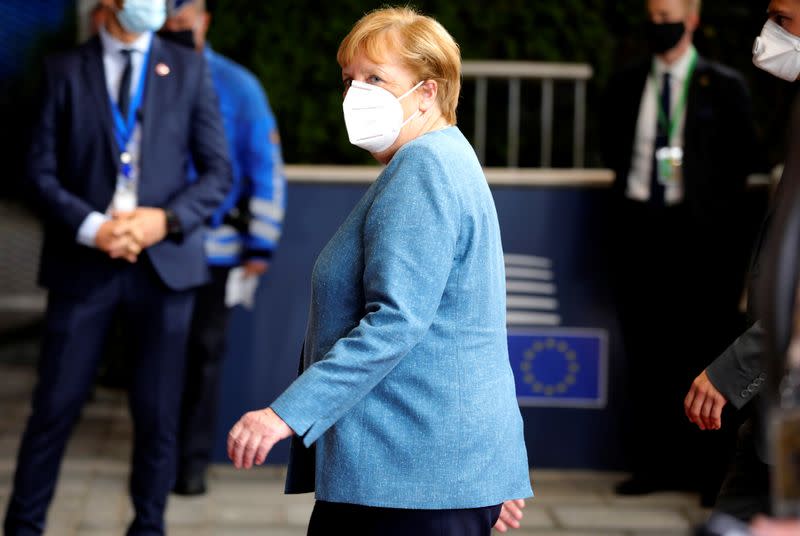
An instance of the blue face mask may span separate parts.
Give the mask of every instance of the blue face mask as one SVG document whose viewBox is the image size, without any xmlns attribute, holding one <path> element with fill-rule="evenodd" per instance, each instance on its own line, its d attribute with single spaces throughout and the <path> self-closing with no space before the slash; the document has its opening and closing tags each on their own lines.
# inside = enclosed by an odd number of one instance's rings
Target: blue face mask
<svg viewBox="0 0 800 536">
<path fill-rule="evenodd" d="M 155 31 L 162 27 L 166 19 L 166 0 L 125 0 L 122 8 L 116 12 L 118 20 L 124 29 L 131 33 L 138 34 L 150 31 Z"/>
</svg>

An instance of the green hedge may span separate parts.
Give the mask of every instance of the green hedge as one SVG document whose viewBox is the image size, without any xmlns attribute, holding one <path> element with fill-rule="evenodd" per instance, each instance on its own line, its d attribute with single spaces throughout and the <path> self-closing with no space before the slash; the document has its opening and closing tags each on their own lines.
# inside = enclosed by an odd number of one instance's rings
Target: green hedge
<svg viewBox="0 0 800 536">
<path fill-rule="evenodd" d="M 360 0 L 321 2 L 314 0 L 274 1 L 216 0 L 209 39 L 215 48 L 250 68 L 262 80 L 280 124 L 286 161 L 296 163 L 359 163 L 369 161 L 369 156 L 348 144 L 341 113 L 340 69 L 334 58 L 339 43 L 360 16 L 382 4 Z M 459 42 L 464 59 L 512 59 L 546 61 L 590 62 L 596 74 L 589 91 L 588 164 L 599 165 L 596 144 L 598 128 L 596 118 L 601 90 L 612 70 L 644 52 L 639 29 L 644 18 L 644 0 L 497 0 L 421 0 L 413 5 L 438 19 Z M 786 102 L 786 85 L 778 87 L 770 77 L 757 75 L 750 63 L 751 44 L 763 23 L 767 0 L 733 0 L 726 2 L 705 1 L 703 30 L 696 39 L 701 52 L 739 68 L 756 88 L 756 103 L 762 131 L 769 138 L 782 139 L 784 108 L 774 104 Z M 504 163 L 506 102 L 503 87 L 490 87 L 490 111 L 495 120 L 489 126 L 489 163 Z M 523 87 L 523 97 L 528 103 L 523 118 L 522 165 L 536 165 L 538 157 L 538 102 L 537 87 Z M 570 165 L 571 131 L 556 122 L 555 164 Z M 460 110 L 465 132 L 471 133 L 471 88 L 466 84 Z M 570 91 L 560 85 L 556 96 L 559 116 L 571 112 Z"/>
</svg>

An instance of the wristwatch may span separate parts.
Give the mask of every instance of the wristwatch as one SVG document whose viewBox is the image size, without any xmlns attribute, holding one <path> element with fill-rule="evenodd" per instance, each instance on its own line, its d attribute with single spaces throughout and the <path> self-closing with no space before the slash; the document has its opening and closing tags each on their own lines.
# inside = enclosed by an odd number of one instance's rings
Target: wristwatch
<svg viewBox="0 0 800 536">
<path fill-rule="evenodd" d="M 183 228 L 176 214 L 170 209 L 165 209 L 167 233 L 166 238 L 174 242 L 179 243 L 183 240 Z"/>
</svg>

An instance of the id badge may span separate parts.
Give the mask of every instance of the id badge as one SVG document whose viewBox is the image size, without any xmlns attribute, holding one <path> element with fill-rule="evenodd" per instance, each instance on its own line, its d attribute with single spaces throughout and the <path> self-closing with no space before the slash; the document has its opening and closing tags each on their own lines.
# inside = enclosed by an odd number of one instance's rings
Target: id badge
<svg viewBox="0 0 800 536">
<path fill-rule="evenodd" d="M 118 186 L 117 186 L 111 205 L 114 211 L 129 212 L 137 209 L 138 199 L 134 181 L 128 179 L 123 176 L 119 176 L 117 182 Z"/>
<path fill-rule="evenodd" d="M 676 185 L 682 182 L 683 149 L 680 147 L 664 147 L 656 150 L 656 156 L 657 176 L 659 183 L 666 187 L 670 185 Z"/>
</svg>

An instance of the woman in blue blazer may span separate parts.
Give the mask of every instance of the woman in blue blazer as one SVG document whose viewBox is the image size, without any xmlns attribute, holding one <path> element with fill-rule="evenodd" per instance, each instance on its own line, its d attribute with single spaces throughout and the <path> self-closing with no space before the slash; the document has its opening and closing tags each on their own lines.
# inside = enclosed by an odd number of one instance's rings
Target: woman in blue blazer
<svg viewBox="0 0 800 536">
<path fill-rule="evenodd" d="M 371 152 L 386 167 L 318 257 L 312 276 L 312 297 L 303 356 L 304 372 L 268 409 L 246 413 L 228 434 L 229 454 L 238 468 L 261 464 L 276 441 L 295 435 L 307 447 L 315 445 L 313 482 L 301 483 L 303 446 L 296 440 L 287 488 L 288 493 L 317 491 L 308 534 L 321 534 L 358 525 L 358 534 L 489 535 L 504 502 L 532 495 L 523 430 L 507 349 L 504 260 L 497 216 L 490 190 L 474 151 L 455 124 L 455 111 L 460 89 L 460 56 L 457 44 L 440 24 L 407 8 L 385 8 L 365 15 L 342 42 L 337 57 L 343 73 L 345 122 L 351 142 Z"/>
</svg>

